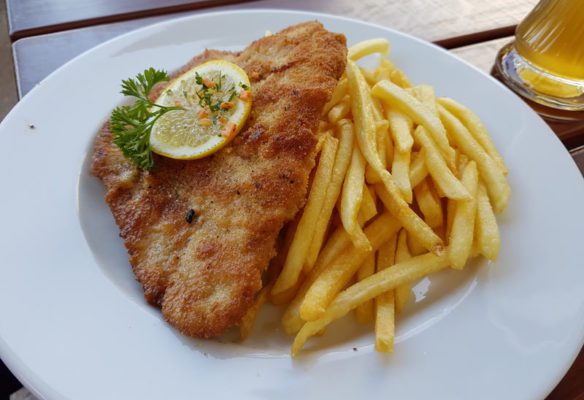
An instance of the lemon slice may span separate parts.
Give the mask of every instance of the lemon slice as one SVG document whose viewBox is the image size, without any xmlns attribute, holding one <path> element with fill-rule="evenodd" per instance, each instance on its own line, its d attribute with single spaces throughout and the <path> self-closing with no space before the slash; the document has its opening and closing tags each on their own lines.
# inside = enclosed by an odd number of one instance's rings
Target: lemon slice
<svg viewBox="0 0 584 400">
<path fill-rule="evenodd" d="M 220 59 L 204 63 L 188 71 L 173 81 L 161 94 L 155 102 L 156 104 L 169 107 L 181 107 L 182 109 L 170 111 L 161 116 L 154 124 L 151 132 L 150 143 L 152 149 L 155 153 L 175 159 L 194 159 L 201 158 L 217 151 L 231 141 L 244 125 L 251 108 L 251 95 L 249 78 L 243 69 L 232 63 Z"/>
</svg>

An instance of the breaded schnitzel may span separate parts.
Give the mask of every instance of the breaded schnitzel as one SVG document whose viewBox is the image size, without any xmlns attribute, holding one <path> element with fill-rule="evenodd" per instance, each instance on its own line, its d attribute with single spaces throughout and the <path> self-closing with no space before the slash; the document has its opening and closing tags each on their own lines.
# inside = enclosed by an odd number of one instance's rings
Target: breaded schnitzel
<svg viewBox="0 0 584 400">
<path fill-rule="evenodd" d="M 155 169 L 150 172 L 140 170 L 124 158 L 119 148 L 114 145 L 107 123 L 97 135 L 93 156 L 92 173 L 103 181 L 107 189 L 106 200 L 120 229 L 134 273 L 142 285 L 148 302 L 160 306 L 166 320 L 186 335 L 207 338 L 217 336 L 239 323 L 262 285 L 261 274 L 275 253 L 275 241 L 284 224 L 293 218 L 305 201 L 309 174 L 315 163 L 318 120 L 323 109 L 345 68 L 347 50 L 344 36 L 326 31 L 319 22 L 308 22 L 290 27 L 277 34 L 257 40 L 240 53 L 207 50 L 176 73 L 174 77 L 200 63 L 214 59 L 223 59 L 237 64 L 246 71 L 252 82 L 253 102 L 251 114 L 244 128 L 230 144 L 213 155 L 199 160 L 181 161 L 155 155 Z"/>
</svg>

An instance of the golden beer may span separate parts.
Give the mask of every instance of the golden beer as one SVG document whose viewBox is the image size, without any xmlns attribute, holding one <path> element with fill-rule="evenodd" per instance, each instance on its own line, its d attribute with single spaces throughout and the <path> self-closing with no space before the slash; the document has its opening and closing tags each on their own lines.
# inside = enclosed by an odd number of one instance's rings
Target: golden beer
<svg viewBox="0 0 584 400">
<path fill-rule="evenodd" d="M 541 0 L 531 12 L 517 27 L 515 41 L 500 50 L 496 63 L 496 69 L 507 85 L 526 98 L 552 108 L 576 111 L 584 111 L 584 0 Z"/>
<path fill-rule="evenodd" d="M 519 54 L 528 61 L 553 74 L 570 79 L 584 80 L 584 0 L 543 0 L 535 8 L 518 27 L 516 33 L 516 47 Z"/>
</svg>

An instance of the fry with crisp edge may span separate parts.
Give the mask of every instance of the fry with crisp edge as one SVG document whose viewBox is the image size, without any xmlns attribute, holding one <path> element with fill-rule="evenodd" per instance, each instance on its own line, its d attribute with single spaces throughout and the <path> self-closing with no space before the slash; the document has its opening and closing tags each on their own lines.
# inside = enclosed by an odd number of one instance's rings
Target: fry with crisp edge
<svg viewBox="0 0 584 400">
<path fill-rule="evenodd" d="M 371 251 L 365 251 L 352 246 L 343 251 L 317 278 L 307 292 L 300 308 L 300 316 L 307 321 L 319 318 L 338 293 L 342 290 L 359 268 Z M 399 222 L 388 213 L 378 217 L 369 225 L 365 229 L 365 233 L 371 244 L 373 251 L 377 249 L 391 237 L 400 227 Z"/>
<path fill-rule="evenodd" d="M 376 132 L 377 150 L 381 161 L 383 166 L 387 167 L 389 165 L 387 162 L 387 158 L 386 147 L 387 149 L 386 141 L 390 140 L 389 135 L 389 123 L 385 120 L 376 123 Z"/>
<path fill-rule="evenodd" d="M 349 60 L 355 61 L 368 55 L 372 54 L 377 53 L 381 54 L 383 58 L 386 58 L 390 50 L 390 43 L 386 39 L 380 38 L 371 39 L 362 41 L 350 47 L 349 47 L 347 56 Z"/>
<path fill-rule="evenodd" d="M 407 203 L 411 204 L 413 200 L 412 190 L 410 178 L 410 157 L 411 153 L 408 151 L 402 152 L 395 149 L 392 167 L 392 176 L 404 199 Z"/>
<path fill-rule="evenodd" d="M 285 332 L 291 335 L 297 333 L 305 321 L 300 316 L 300 307 L 306 293 L 312 284 L 321 273 L 325 269 L 347 248 L 351 245 L 351 240 L 349 236 L 342 226 L 334 231 L 329 237 L 323 249 L 319 254 L 316 262 L 313 268 L 303 281 L 294 298 L 288 306 L 282 318 L 282 322 Z M 378 213 L 375 207 L 375 202 L 369 190 L 364 190 L 364 198 L 358 218 L 358 221 L 361 227 Z"/>
<path fill-rule="evenodd" d="M 332 173 L 336 153 L 338 145 L 338 140 L 328 135 L 325 140 L 308 199 L 297 228 L 296 233 L 289 250 L 282 272 L 276 281 L 272 290 L 274 295 L 281 293 L 295 285 L 302 270 L 314 234 L 315 224 L 317 220 L 326 196 L 326 192 Z"/>
<path fill-rule="evenodd" d="M 418 126 L 414 131 L 414 135 L 416 139 L 420 144 L 424 151 L 425 163 L 429 173 L 432 177 L 435 184 L 446 197 L 458 200 L 465 199 L 469 199 L 470 195 L 458 179 L 449 168 L 439 152 L 437 148 L 424 127 Z"/>
<path fill-rule="evenodd" d="M 368 86 L 358 67 L 352 61 L 347 62 L 347 77 L 349 81 L 349 91 L 351 96 L 353 117 L 357 134 L 357 141 L 366 160 L 373 168 L 382 181 L 376 186 L 376 191 L 381 198 L 387 208 L 412 235 L 416 236 L 421 243 L 432 252 L 438 253 L 442 252 L 442 241 L 408 205 L 402 197 L 400 192 L 391 175 L 382 165 L 375 148 L 375 134 L 372 115 L 367 112 L 371 99 Z M 383 194 L 378 191 L 377 187 L 383 187 Z"/>
<path fill-rule="evenodd" d="M 428 174 L 428 171 L 425 162 L 424 150 L 422 149 L 417 153 L 412 153 L 410 167 L 410 179 L 411 187 L 415 188 L 419 183 L 423 181 Z"/>
<path fill-rule="evenodd" d="M 365 301 L 369 300 L 389 291 L 402 284 L 410 283 L 426 275 L 442 270 L 450 264 L 447 253 L 439 256 L 430 253 L 414 257 L 409 260 L 379 272 L 351 286 L 339 294 L 318 320 L 308 322 L 304 325 L 295 337 L 291 352 L 292 356 L 296 356 L 309 338 L 324 328 L 333 321 L 340 318 Z"/>
<path fill-rule="evenodd" d="M 353 151 L 354 141 L 354 136 L 352 123 L 347 120 L 341 120 L 338 126 L 338 132 L 339 144 L 333 167 L 332 174 L 327 190 L 320 214 L 315 225 L 313 238 L 308 251 L 304 267 L 305 272 L 310 271 L 316 261 L 323 242 L 327 227 L 337 200 L 341 191 L 343 182 L 350 163 Z"/>
<path fill-rule="evenodd" d="M 408 260 L 412 257 L 410 251 L 408 247 L 408 238 L 407 231 L 402 229 L 399 233 L 397 241 L 395 259 L 395 263 L 400 263 L 404 262 Z M 400 285 L 396 287 L 394 291 L 395 299 L 395 313 L 401 313 L 411 296 L 411 289 L 409 283 L 405 283 Z"/>
<path fill-rule="evenodd" d="M 405 90 L 389 81 L 380 81 L 371 90 L 372 95 L 384 101 L 389 102 L 390 106 L 395 106 L 410 117 L 416 123 L 426 128 L 438 148 L 449 166 L 454 167 L 454 150 L 449 143 L 446 131 L 439 118 L 431 112 L 431 111 Z M 351 80 L 348 76 L 349 80 L 349 91 L 351 87 Z"/>
<path fill-rule="evenodd" d="M 268 273 L 268 277 L 270 285 L 273 286 L 273 284 L 277 279 L 282 270 L 288 253 L 296 232 L 301 215 L 300 211 L 291 222 L 287 225 L 282 244 L 276 255 L 270 262 Z M 269 298 L 273 305 L 285 304 L 290 301 L 294 296 L 297 289 L 297 285 L 295 285 L 281 293 L 274 295 L 270 288 Z"/>
<path fill-rule="evenodd" d="M 350 112 L 350 100 L 348 96 L 345 96 L 342 100 L 332 107 L 327 114 L 328 121 L 332 124 L 336 123 L 340 120 L 346 117 Z"/>
<path fill-rule="evenodd" d="M 480 181 L 477 193 L 477 208 L 475 232 L 476 232 L 476 240 L 479 252 L 488 259 L 494 261 L 497 259 L 501 240 L 496 219 L 489 200 L 486 189 L 483 183 Z"/>
<path fill-rule="evenodd" d="M 424 105 L 438 118 L 438 109 L 437 109 L 435 93 L 433 87 L 426 85 L 417 85 L 412 88 L 411 91 L 414 97 L 420 101 Z"/>
<path fill-rule="evenodd" d="M 412 129 L 413 131 L 413 121 L 409 117 L 399 110 L 389 108 L 386 112 L 386 116 L 389 123 L 391 133 L 394 143 L 396 149 L 401 152 L 407 152 L 411 151 L 413 144 Z"/>
<path fill-rule="evenodd" d="M 437 228 L 443 224 L 443 213 L 440 199 L 427 179 L 424 179 L 421 183 L 414 188 L 415 197 L 420 210 L 422 213 L 427 224 L 433 228 Z"/>
<path fill-rule="evenodd" d="M 355 310 L 355 314 L 357 321 L 363 324 L 368 324 L 374 321 L 374 304 L 373 300 L 369 300 L 358 306 Z M 371 252 L 366 258 L 362 265 L 357 271 L 356 278 L 357 276 L 357 281 L 361 281 L 367 277 L 372 275 L 375 271 L 376 262 L 375 257 L 375 252 Z"/>
<path fill-rule="evenodd" d="M 348 92 L 348 82 L 346 77 L 342 77 L 338 82 L 328 103 L 323 107 L 323 111 L 322 115 L 327 115 L 331 108 L 343 99 Z"/>
<path fill-rule="evenodd" d="M 265 303 L 268 298 L 269 293 L 271 289 L 271 284 L 261 289 L 257 295 L 253 305 L 248 309 L 242 320 L 239 328 L 240 332 L 240 340 L 245 340 L 249 335 L 252 329 L 258 314 L 261 308 Z"/>
<path fill-rule="evenodd" d="M 383 166 L 387 169 L 387 156 L 386 151 L 387 147 L 386 140 L 389 140 L 388 131 L 389 125 L 386 120 L 376 121 L 376 149 L 380 160 Z M 371 167 L 370 165 L 366 165 L 366 181 L 369 183 L 377 183 L 381 180 L 379 177 Z"/>
<path fill-rule="evenodd" d="M 496 213 L 502 212 L 506 208 L 511 194 L 511 190 L 504 174 L 495 161 L 490 157 L 479 143 L 474 138 L 465 126 L 455 117 L 440 104 L 438 106 L 441 119 L 461 151 L 477 163 L 477 167 L 486 186 L 493 208 Z"/>
<path fill-rule="evenodd" d="M 397 215 L 392 212 L 393 215 L 402 223 L 404 228 L 422 245 L 428 250 L 437 254 L 441 254 L 443 250 L 442 241 L 426 223 L 416 214 L 416 218 L 405 217 L 402 215 Z M 395 198 L 388 193 L 386 187 L 378 183 L 375 187 L 375 191 L 388 210 L 395 210 L 399 208 L 394 204 Z M 408 210 L 415 214 L 408 206 Z M 400 197 L 400 201 L 405 201 Z"/>
<path fill-rule="evenodd" d="M 370 250 L 371 247 L 367 239 L 357 221 L 357 217 L 360 209 L 363 197 L 363 189 L 365 181 L 365 161 L 358 147 L 354 145 L 351 161 L 349 167 L 343 186 L 342 192 L 340 214 L 342 223 L 345 229 L 351 238 L 356 247 L 365 250 Z"/>
<path fill-rule="evenodd" d="M 366 83 L 371 86 L 375 84 L 375 80 L 374 71 L 368 68 L 361 66 L 357 67 L 359 68 L 361 73 L 365 79 Z"/>
<path fill-rule="evenodd" d="M 466 166 L 462 174 L 462 181 L 466 188 L 474 196 L 469 200 L 457 200 L 455 208 L 455 213 L 452 222 L 452 226 L 449 239 L 449 257 L 453 268 L 458 269 L 463 269 L 465 264 L 471 253 L 474 233 L 474 227 L 476 215 L 477 203 L 476 195 L 478 183 L 478 175 L 476 163 L 471 160 Z"/>
<path fill-rule="evenodd" d="M 376 297 L 375 301 L 376 305 L 375 324 L 375 347 L 377 351 L 384 352 L 392 352 L 394 343 L 395 331 L 395 301 L 394 290 L 391 290 Z M 397 235 L 393 235 L 391 239 L 385 244 L 381 246 L 377 253 L 377 272 L 387 269 L 395 264 L 395 256 L 397 239 Z"/>
<path fill-rule="evenodd" d="M 412 85 L 406 75 L 402 70 L 396 69 L 391 71 L 390 77 L 390 81 L 400 87 L 405 89 L 411 87 Z"/>
<path fill-rule="evenodd" d="M 408 247 L 412 256 L 415 256 L 426 253 L 427 251 L 417 240 L 410 235 L 408 235 Z M 437 233 L 440 237 L 446 237 L 440 233 L 440 228 L 439 230 L 438 228 Z"/>
<path fill-rule="evenodd" d="M 391 78 L 391 69 L 387 66 L 382 63 L 380 63 L 380 65 L 375 72 L 374 77 L 376 82 L 378 82 L 382 80 L 390 80 Z M 384 61 L 386 60 L 381 60 Z"/>
<path fill-rule="evenodd" d="M 370 187 L 365 184 L 363 190 L 363 200 L 361 204 L 361 208 L 359 212 L 358 222 L 360 226 L 364 226 L 360 221 L 365 217 L 367 217 L 367 221 L 377 214 L 376 194 L 374 190 Z"/>
<path fill-rule="evenodd" d="M 503 159 L 493 143 L 491 138 L 486 128 L 477 114 L 465 106 L 449 98 L 439 98 L 437 102 L 445 108 L 461 121 L 474 137 L 499 166 L 505 175 L 508 175 L 508 170 Z"/>
</svg>

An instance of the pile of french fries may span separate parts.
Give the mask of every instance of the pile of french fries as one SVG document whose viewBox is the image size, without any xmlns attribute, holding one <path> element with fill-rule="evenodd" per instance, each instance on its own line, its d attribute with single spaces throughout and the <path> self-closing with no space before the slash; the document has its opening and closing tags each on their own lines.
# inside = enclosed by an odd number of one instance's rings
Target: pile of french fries
<svg viewBox="0 0 584 400">
<path fill-rule="evenodd" d="M 411 298 L 411 285 L 424 276 L 449 267 L 461 270 L 470 258 L 481 255 L 494 261 L 499 253 L 500 237 L 495 215 L 505 209 L 512 192 L 506 178 L 508 171 L 479 117 L 464 106 L 449 98 L 436 98 L 432 86 L 423 85 L 413 86 L 404 73 L 388 59 L 390 45 L 386 39 L 373 39 L 356 44 L 349 49 L 347 68 L 323 114 L 319 158 L 305 207 L 287 228 L 280 251 L 270 267 L 271 281 L 259 294 L 255 304 L 243 320 L 240 330 L 242 337 L 246 337 L 262 304 L 268 300 L 278 305 L 287 305 L 281 321 L 285 332 L 295 336 L 291 355 L 296 355 L 311 336 L 322 334 L 329 323 L 344 316 L 354 309 L 358 322 L 373 324 L 375 331 L 375 347 L 379 352 L 393 351 L 396 317 Z M 358 66 L 357 60 L 378 53 L 379 66 L 374 70 Z"/>
</svg>

